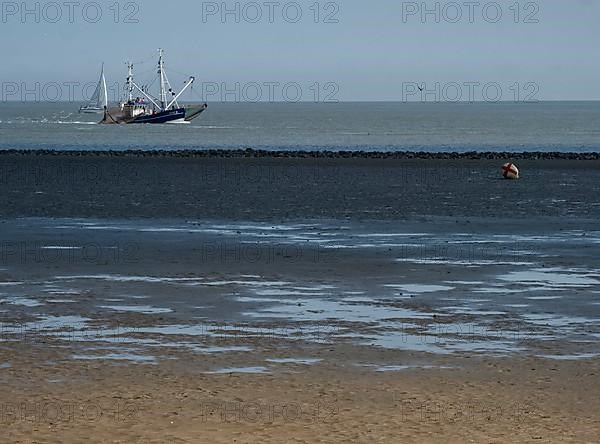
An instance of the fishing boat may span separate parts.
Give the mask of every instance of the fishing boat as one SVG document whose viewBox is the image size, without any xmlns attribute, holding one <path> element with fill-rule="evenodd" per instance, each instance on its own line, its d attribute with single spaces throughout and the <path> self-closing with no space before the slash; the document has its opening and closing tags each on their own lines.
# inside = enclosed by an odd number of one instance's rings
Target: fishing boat
<svg viewBox="0 0 600 444">
<path fill-rule="evenodd" d="M 126 82 L 127 99 L 116 108 L 112 109 L 106 108 L 102 122 L 108 124 L 153 124 L 176 123 L 187 123 L 200 115 L 207 107 L 206 103 L 200 105 L 180 106 L 178 100 L 193 84 L 195 79 L 192 75 L 184 83 L 184 87 L 178 92 L 174 91 L 168 79 L 165 69 L 163 50 L 159 48 L 158 72 L 160 88 L 158 97 L 151 96 L 146 87 L 141 87 L 134 81 L 134 67 L 133 63 L 128 63 L 128 74 Z"/>
<path fill-rule="evenodd" d="M 95 90 L 88 104 L 81 106 L 79 110 L 80 113 L 85 113 L 89 114 L 94 113 L 100 113 L 104 111 L 108 104 L 108 94 L 104 72 L 104 65 L 103 63 L 99 81 Z"/>
</svg>

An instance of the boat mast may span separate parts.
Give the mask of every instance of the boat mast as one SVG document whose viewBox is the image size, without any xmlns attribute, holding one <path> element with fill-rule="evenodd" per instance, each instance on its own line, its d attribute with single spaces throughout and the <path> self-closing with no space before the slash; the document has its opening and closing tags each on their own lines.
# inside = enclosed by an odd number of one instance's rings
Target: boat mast
<svg viewBox="0 0 600 444">
<path fill-rule="evenodd" d="M 139 87 L 133 80 L 131 73 L 127 81 L 129 88 L 129 101 L 132 102 L 133 100 L 133 92 L 134 88 L 138 91 L 151 102 L 153 103 L 155 107 L 162 110 L 162 108 L 160 104 L 156 102 L 156 100 L 147 93 L 144 89 Z M 133 67 L 131 64 L 130 71 L 130 73 Z"/>
<path fill-rule="evenodd" d="M 163 58 L 163 49 L 158 49 L 159 53 L 158 72 L 160 76 L 160 99 L 163 111 L 167 109 L 167 101 L 165 83 L 164 63 Z"/>
<path fill-rule="evenodd" d="M 126 83 L 128 91 L 128 100 L 129 102 L 133 101 L 133 87 L 134 89 L 133 82 L 133 65 L 131 62 L 127 62 L 128 68 L 128 75 Z"/>
</svg>

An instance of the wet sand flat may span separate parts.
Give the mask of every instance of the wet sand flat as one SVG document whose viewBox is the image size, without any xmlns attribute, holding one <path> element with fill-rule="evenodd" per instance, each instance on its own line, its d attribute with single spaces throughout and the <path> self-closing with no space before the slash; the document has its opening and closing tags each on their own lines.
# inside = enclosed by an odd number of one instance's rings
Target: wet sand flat
<svg viewBox="0 0 600 444">
<path fill-rule="evenodd" d="M 4 191 L 0 196 L 0 208 L 4 217 L 38 216 L 43 217 L 158 218 L 183 218 L 249 220 L 274 220 L 316 218 L 394 220 L 423 215 L 478 217 L 503 217 L 507 216 L 523 218 L 541 216 L 598 218 L 600 211 L 598 201 L 600 178 L 600 160 L 587 161 L 551 159 L 519 161 L 524 179 L 517 182 L 501 181 L 502 160 L 432 159 L 310 158 L 246 157 L 239 158 L 162 156 L 123 154 L 42 155 L 33 153 L 19 155 L 3 153 L 0 157 L 0 184 Z"/>
<path fill-rule="evenodd" d="M 255 159 L 13 156 L 3 155 L 0 236 L 0 372 L 2 403 L 0 419 L 7 442 L 175 442 L 595 442 L 599 433 L 597 382 L 600 348 L 600 231 L 597 224 L 600 169 L 595 161 L 523 160 L 524 179 L 518 182 L 500 181 L 497 160 Z"/>
</svg>

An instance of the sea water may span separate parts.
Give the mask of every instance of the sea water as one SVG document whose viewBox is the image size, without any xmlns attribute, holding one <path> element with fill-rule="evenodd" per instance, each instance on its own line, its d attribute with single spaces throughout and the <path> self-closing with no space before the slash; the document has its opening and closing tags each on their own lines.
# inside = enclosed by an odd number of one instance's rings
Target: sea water
<svg viewBox="0 0 600 444">
<path fill-rule="evenodd" d="M 592 102 L 483 103 L 434 103 L 370 102 L 310 103 L 210 103 L 207 111 L 189 124 L 145 125 L 98 125 L 101 115 L 78 114 L 80 104 L 72 102 L 46 103 L 0 102 L 0 149 L 113 150 L 138 149 L 142 150 L 217 149 L 316 150 L 413 151 L 443 152 L 450 151 L 540 151 L 591 152 L 600 150 L 600 104 Z"/>
</svg>

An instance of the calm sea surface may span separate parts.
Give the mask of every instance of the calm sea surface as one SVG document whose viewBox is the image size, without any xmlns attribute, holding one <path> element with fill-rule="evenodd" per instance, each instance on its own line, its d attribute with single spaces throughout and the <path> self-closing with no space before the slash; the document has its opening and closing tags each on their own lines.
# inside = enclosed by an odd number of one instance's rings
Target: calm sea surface
<svg viewBox="0 0 600 444">
<path fill-rule="evenodd" d="M 581 152 L 600 151 L 600 102 L 472 103 L 209 103 L 209 109 L 191 124 L 151 125 L 98 125 L 99 115 L 78 114 L 79 103 L 0 103 L 0 149 L 36 149 L 89 150 L 250 148 L 274 150 L 347 150 L 386 151 L 416 150 L 423 151 L 554 151 Z"/>
</svg>

